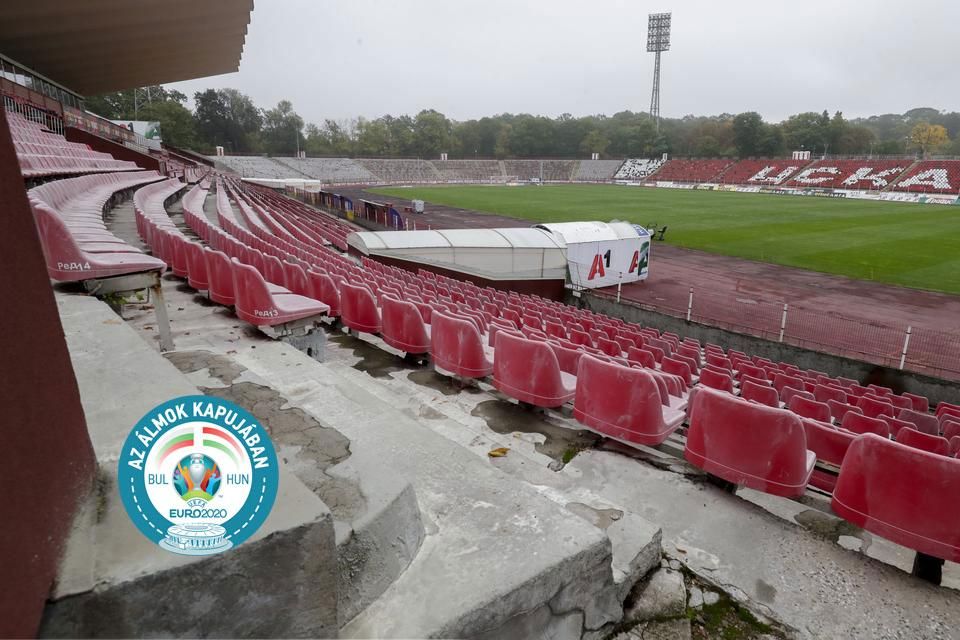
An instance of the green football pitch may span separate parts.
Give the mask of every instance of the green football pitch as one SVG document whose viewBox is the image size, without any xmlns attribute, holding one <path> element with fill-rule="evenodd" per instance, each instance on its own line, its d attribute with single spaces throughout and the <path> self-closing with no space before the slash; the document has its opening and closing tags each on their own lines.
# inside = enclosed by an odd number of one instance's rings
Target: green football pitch
<svg viewBox="0 0 960 640">
<path fill-rule="evenodd" d="M 379 194 L 505 215 L 537 222 L 597 220 L 603 221 L 622 220 L 644 225 L 668 226 L 666 241 L 673 245 L 800 268 L 923 289 L 960 293 L 960 206 L 933 205 L 744 193 L 644 188 L 613 185 L 550 185 L 546 186 L 453 186 L 377 189 Z"/>
</svg>

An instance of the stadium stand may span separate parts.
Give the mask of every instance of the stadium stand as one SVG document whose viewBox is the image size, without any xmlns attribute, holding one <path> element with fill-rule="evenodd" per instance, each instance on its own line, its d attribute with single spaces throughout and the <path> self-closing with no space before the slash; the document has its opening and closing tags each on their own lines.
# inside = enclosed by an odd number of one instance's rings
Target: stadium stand
<svg viewBox="0 0 960 640">
<path fill-rule="evenodd" d="M 737 162 L 723 171 L 715 180 L 727 184 L 762 185 L 783 185 L 800 169 L 810 163 L 806 161 L 798 161 L 786 159 L 745 159 Z"/>
<path fill-rule="evenodd" d="M 304 178 L 305 176 L 288 165 L 279 162 L 271 158 L 260 156 L 220 156 L 211 158 L 227 167 L 243 177 L 262 178 Z"/>
<path fill-rule="evenodd" d="M 925 160 L 917 163 L 910 169 L 891 187 L 892 191 L 931 193 L 956 194 L 960 193 L 960 160 Z"/>
<path fill-rule="evenodd" d="M 572 180 L 578 167 L 579 161 L 573 160 L 503 160 L 506 175 L 513 176 L 522 181 L 541 180 L 548 182 L 558 181 L 563 182 L 568 182 Z"/>
<path fill-rule="evenodd" d="M 653 159 L 626 159 L 612 177 L 616 180 L 627 180 L 636 181 L 643 180 L 658 170 L 663 163 L 663 160 Z"/>
<path fill-rule="evenodd" d="M 892 159 L 890 160 L 819 160 L 799 172 L 785 184 L 789 186 L 863 190 L 882 190 L 894 182 L 903 171 L 913 164 L 913 160 Z"/>
<path fill-rule="evenodd" d="M 425 182 L 441 182 L 441 176 L 430 161 L 415 159 L 356 159 L 355 161 L 367 171 L 375 176 L 378 182 L 390 183 Z"/>
<path fill-rule="evenodd" d="M 372 174 L 354 160 L 346 158 L 299 158 L 276 157 L 272 159 L 296 171 L 301 175 L 335 184 L 370 184 L 378 181 L 377 177 Z"/>
<path fill-rule="evenodd" d="M 581 160 L 574 176 L 574 180 L 591 182 L 600 181 L 608 181 L 613 179 L 615 174 L 623 163 L 618 160 Z"/>
<path fill-rule="evenodd" d="M 659 170 L 655 176 L 658 181 L 689 182 L 699 183 L 706 182 L 715 182 L 718 175 L 732 165 L 734 161 L 727 159 L 670 159 Z"/>
<path fill-rule="evenodd" d="M 500 162 L 493 160 L 435 160 L 431 162 L 442 181 L 455 183 L 460 182 L 489 182 L 492 178 L 501 176 Z"/>
<path fill-rule="evenodd" d="M 24 177 L 31 178 L 111 171 L 139 171 L 140 167 L 129 161 L 117 160 L 108 154 L 91 150 L 88 145 L 68 142 L 62 135 L 47 130 L 43 125 L 31 121 L 16 112 L 7 110 L 7 117 L 21 169 Z"/>
<path fill-rule="evenodd" d="M 59 281 L 74 281 L 117 276 L 150 271 L 164 272 L 167 265 L 123 241 L 108 230 L 102 219 L 104 207 L 116 194 L 161 179 L 157 172 L 132 172 L 124 173 L 102 174 L 52 181 L 31 189 L 28 195 L 40 236 L 49 275 L 53 279 Z"/>
</svg>

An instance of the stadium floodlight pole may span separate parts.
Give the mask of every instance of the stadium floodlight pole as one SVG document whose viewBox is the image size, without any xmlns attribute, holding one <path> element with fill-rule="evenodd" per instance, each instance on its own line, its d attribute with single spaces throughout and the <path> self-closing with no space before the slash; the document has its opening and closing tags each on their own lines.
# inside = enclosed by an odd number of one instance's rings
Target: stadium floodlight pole
<svg viewBox="0 0 960 640">
<path fill-rule="evenodd" d="M 660 89 L 661 67 L 661 53 L 670 50 L 670 37 L 672 13 L 654 13 L 648 15 L 648 25 L 647 52 L 655 53 L 655 61 L 653 83 L 650 107 L 650 116 L 654 120 L 657 132 L 659 131 L 660 115 Z"/>
</svg>

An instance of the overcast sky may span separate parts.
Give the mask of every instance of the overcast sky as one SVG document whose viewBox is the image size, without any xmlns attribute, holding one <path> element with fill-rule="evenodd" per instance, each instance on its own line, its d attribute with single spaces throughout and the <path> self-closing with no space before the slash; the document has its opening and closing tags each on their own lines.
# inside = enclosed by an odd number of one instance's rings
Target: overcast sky
<svg viewBox="0 0 960 640">
<path fill-rule="evenodd" d="M 954 0 L 796 1 L 683 0 L 650 2 L 631 0 L 256 0 L 239 72 L 169 85 L 191 95 L 204 88 L 234 87 L 251 96 L 259 107 L 270 107 L 286 97 L 308 122 L 363 116 L 411 114 L 432 107 L 459 121 L 503 112 L 557 115 L 566 112 L 578 115 L 648 110 L 654 57 L 645 51 L 647 13 L 673 11 L 672 49 L 662 59 L 661 114 L 672 117 L 755 110 L 774 122 L 801 111 L 840 110 L 848 117 L 903 111 L 918 106 L 960 111 L 960 3 Z"/>
</svg>

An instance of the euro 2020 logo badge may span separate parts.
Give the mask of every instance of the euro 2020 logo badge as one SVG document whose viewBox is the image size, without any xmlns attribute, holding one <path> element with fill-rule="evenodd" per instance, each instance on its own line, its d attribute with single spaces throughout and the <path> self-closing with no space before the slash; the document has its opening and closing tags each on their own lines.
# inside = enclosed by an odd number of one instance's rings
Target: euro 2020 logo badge
<svg viewBox="0 0 960 640">
<path fill-rule="evenodd" d="M 278 462 L 272 443 L 266 431 L 250 413 L 231 402 L 208 396 L 183 396 L 158 406 L 137 423 L 124 443 L 118 470 L 118 486 L 128 515 L 143 534 L 166 550 L 183 555 L 211 555 L 234 547 L 250 537 L 264 522 L 276 498 L 278 483 Z"/>
</svg>

